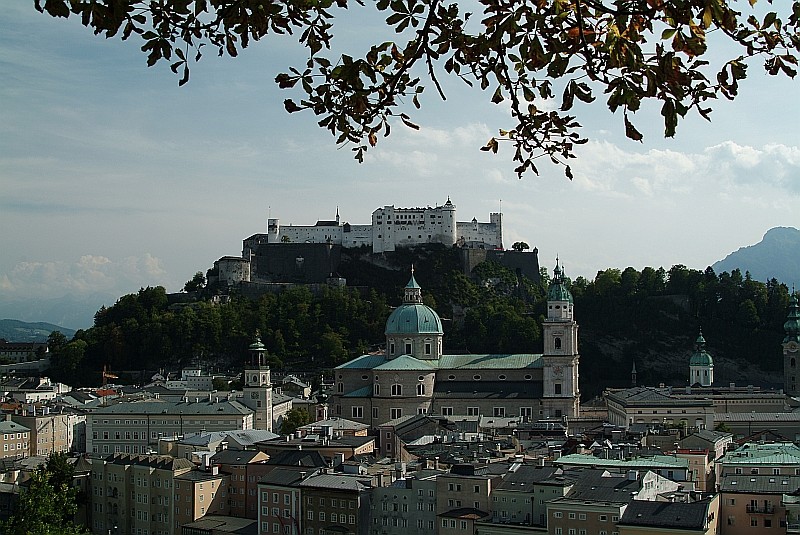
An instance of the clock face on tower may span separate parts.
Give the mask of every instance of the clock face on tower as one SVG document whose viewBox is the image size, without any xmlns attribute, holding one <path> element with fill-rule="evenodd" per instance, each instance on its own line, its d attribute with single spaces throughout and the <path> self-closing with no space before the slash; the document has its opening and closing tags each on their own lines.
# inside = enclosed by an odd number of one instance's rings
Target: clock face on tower
<svg viewBox="0 0 800 535">
<path fill-rule="evenodd" d="M 787 350 L 791 352 L 797 352 L 798 348 L 798 344 L 795 342 L 790 342 L 787 346 Z"/>
</svg>

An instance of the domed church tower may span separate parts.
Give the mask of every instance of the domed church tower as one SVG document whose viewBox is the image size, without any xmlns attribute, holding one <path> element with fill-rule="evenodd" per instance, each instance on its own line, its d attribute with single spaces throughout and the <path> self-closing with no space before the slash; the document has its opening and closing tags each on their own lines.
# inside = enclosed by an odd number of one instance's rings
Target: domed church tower
<svg viewBox="0 0 800 535">
<path fill-rule="evenodd" d="M 243 373 L 243 396 L 240 403 L 254 411 L 253 429 L 272 431 L 273 423 L 272 390 L 270 369 L 266 364 L 266 349 L 257 331 L 254 343 L 249 346 L 250 358 L 250 363 L 245 365 Z"/>
<path fill-rule="evenodd" d="M 577 416 L 579 411 L 579 356 L 577 344 L 578 340 L 578 326 L 573 317 L 573 298 L 563 278 L 563 273 L 557 259 L 551 282 L 548 289 L 547 308 L 547 317 L 542 325 L 544 349 L 543 356 L 543 404 L 544 416 L 548 417 Z"/>
<path fill-rule="evenodd" d="M 405 288 L 403 304 L 394 310 L 387 320 L 385 333 L 386 337 L 386 355 L 389 360 L 402 355 L 409 355 L 422 360 L 436 360 L 440 358 L 442 351 L 443 330 L 440 318 L 434 310 L 422 303 L 421 289 L 414 277 L 414 271 L 412 266 L 411 278 Z"/>
<path fill-rule="evenodd" d="M 714 365 L 712 357 L 705 349 L 706 343 L 701 330 L 698 337 L 695 342 L 695 350 L 691 357 L 689 362 L 690 370 L 689 385 L 693 385 L 697 384 L 701 386 L 707 387 L 711 386 L 714 380 L 713 371 L 714 373 Z"/>
<path fill-rule="evenodd" d="M 790 396 L 797 396 L 799 392 L 797 382 L 798 371 L 797 361 L 799 356 L 798 351 L 800 348 L 800 310 L 796 293 L 790 297 L 788 318 L 784 325 L 786 335 L 783 341 L 784 371 L 784 392 Z"/>
</svg>

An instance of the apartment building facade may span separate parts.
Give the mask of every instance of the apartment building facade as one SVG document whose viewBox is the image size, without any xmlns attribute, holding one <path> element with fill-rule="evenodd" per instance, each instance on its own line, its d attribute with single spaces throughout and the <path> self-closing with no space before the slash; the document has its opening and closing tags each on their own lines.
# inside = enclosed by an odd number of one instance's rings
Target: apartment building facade
<svg viewBox="0 0 800 535">
<path fill-rule="evenodd" d="M 146 400 L 118 403 L 95 410 L 86 420 L 87 438 L 87 452 L 98 454 L 126 453 L 131 454 L 144 454 L 157 449 L 159 438 L 180 436 L 190 433 L 252 429 L 253 425 L 253 412 L 237 401 L 211 396 L 205 398 L 184 399 L 178 402 L 158 400 Z"/>
<path fill-rule="evenodd" d="M 174 535 L 177 531 L 174 497 L 175 478 L 190 471 L 195 467 L 189 460 L 155 455 L 114 454 L 101 458 L 95 458 L 92 463 L 91 488 L 91 532 L 98 535 L 116 534 L 123 535 Z"/>
</svg>

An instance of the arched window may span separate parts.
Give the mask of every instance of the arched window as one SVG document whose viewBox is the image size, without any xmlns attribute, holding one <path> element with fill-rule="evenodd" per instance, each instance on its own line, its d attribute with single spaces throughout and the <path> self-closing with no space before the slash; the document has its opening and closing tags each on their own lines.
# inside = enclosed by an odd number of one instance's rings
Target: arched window
<svg viewBox="0 0 800 535">
<path fill-rule="evenodd" d="M 560 337 L 556 337 L 554 340 L 554 348 L 558 350 L 560 350 L 562 347 L 562 342 Z"/>
<path fill-rule="evenodd" d="M 416 394 L 419 396 L 424 396 L 425 394 L 425 385 L 424 383 L 420 383 L 416 385 Z"/>
<path fill-rule="evenodd" d="M 391 387 L 391 395 L 394 396 L 402 396 L 402 385 L 400 384 L 392 384 Z"/>
<path fill-rule="evenodd" d="M 380 384 L 376 384 L 378 383 L 374 384 L 374 395 L 376 396 L 380 396 Z"/>
<path fill-rule="evenodd" d="M 796 360 L 795 358 L 791 358 L 790 361 L 790 366 L 791 368 L 795 368 L 796 366 Z"/>
</svg>

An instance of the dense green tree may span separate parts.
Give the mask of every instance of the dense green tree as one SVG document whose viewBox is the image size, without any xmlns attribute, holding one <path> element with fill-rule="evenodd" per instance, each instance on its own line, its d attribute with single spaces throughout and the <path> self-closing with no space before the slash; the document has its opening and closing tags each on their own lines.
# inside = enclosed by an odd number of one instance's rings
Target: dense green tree
<svg viewBox="0 0 800 535">
<path fill-rule="evenodd" d="M 0 525 L 4 533 L 11 535 L 75 535 L 89 533 L 86 529 L 73 525 L 72 519 L 77 509 L 76 499 L 77 491 L 72 485 L 72 470 L 64 454 L 55 454 L 42 466 L 33 471 L 26 487 L 21 489 L 18 503 L 8 521 Z"/>
<path fill-rule="evenodd" d="M 35 0 L 36 9 L 57 17 L 79 16 L 82 23 L 100 35 L 139 38 L 149 66 L 166 61 L 184 84 L 189 80 L 189 62 L 199 60 L 206 45 L 221 55 L 237 56 L 240 50 L 268 35 L 294 33 L 308 53 L 307 63 L 275 77 L 279 87 L 300 92 L 300 97 L 283 101 L 288 113 L 308 109 L 339 143 L 352 143 L 356 159 L 362 162 L 365 151 L 389 133 L 395 119 L 416 130 L 409 114 L 419 107 L 426 82 L 444 99 L 445 75 L 487 92 L 487 99 L 496 104 L 507 102 L 512 121 L 482 148 L 496 153 L 501 142 L 511 143 L 518 174 L 537 170 L 533 160 L 541 156 L 565 165 L 566 176 L 572 176 L 568 163 L 575 145 L 584 142 L 573 110 L 575 101 L 592 103 L 598 94 L 612 113 L 620 111 L 626 135 L 633 140 L 642 140 L 632 117 L 647 100 L 660 104 L 665 136 L 673 137 L 679 121 L 692 111 L 709 120 L 713 100 L 719 97 L 734 99 L 752 58 L 759 57 L 769 75 L 796 75 L 800 2 L 785 2 L 779 11 L 757 16 L 737 11 L 741 4 L 728 0 L 685 0 L 680 2 L 645 0 L 591 0 L 575 1 L 479 0 L 477 4 L 428 0 L 389 1 L 337 0 L 268 0 L 254 4 L 245 0 L 157 2 L 129 0 Z M 362 53 L 328 57 L 338 19 L 351 18 L 361 23 L 369 8 L 385 18 L 387 36 L 375 35 L 376 42 Z M 734 50 L 724 57 L 719 53 L 732 45 Z M 711 42 L 706 39 L 707 32 L 720 36 Z M 482 15 L 473 16 L 472 9 L 482 10 Z"/>
<path fill-rule="evenodd" d="M 204 274 L 199 270 L 190 280 L 186 282 L 183 288 L 185 292 L 197 292 L 205 288 L 207 280 Z"/>
<path fill-rule="evenodd" d="M 512 250 L 517 251 L 524 251 L 530 249 L 530 246 L 525 242 L 521 241 L 519 242 L 515 242 L 512 246 Z"/>
<path fill-rule="evenodd" d="M 297 428 L 312 422 L 312 418 L 305 408 L 293 408 L 286 413 L 282 422 L 280 432 L 285 435 L 290 434 L 295 432 Z"/>
</svg>

